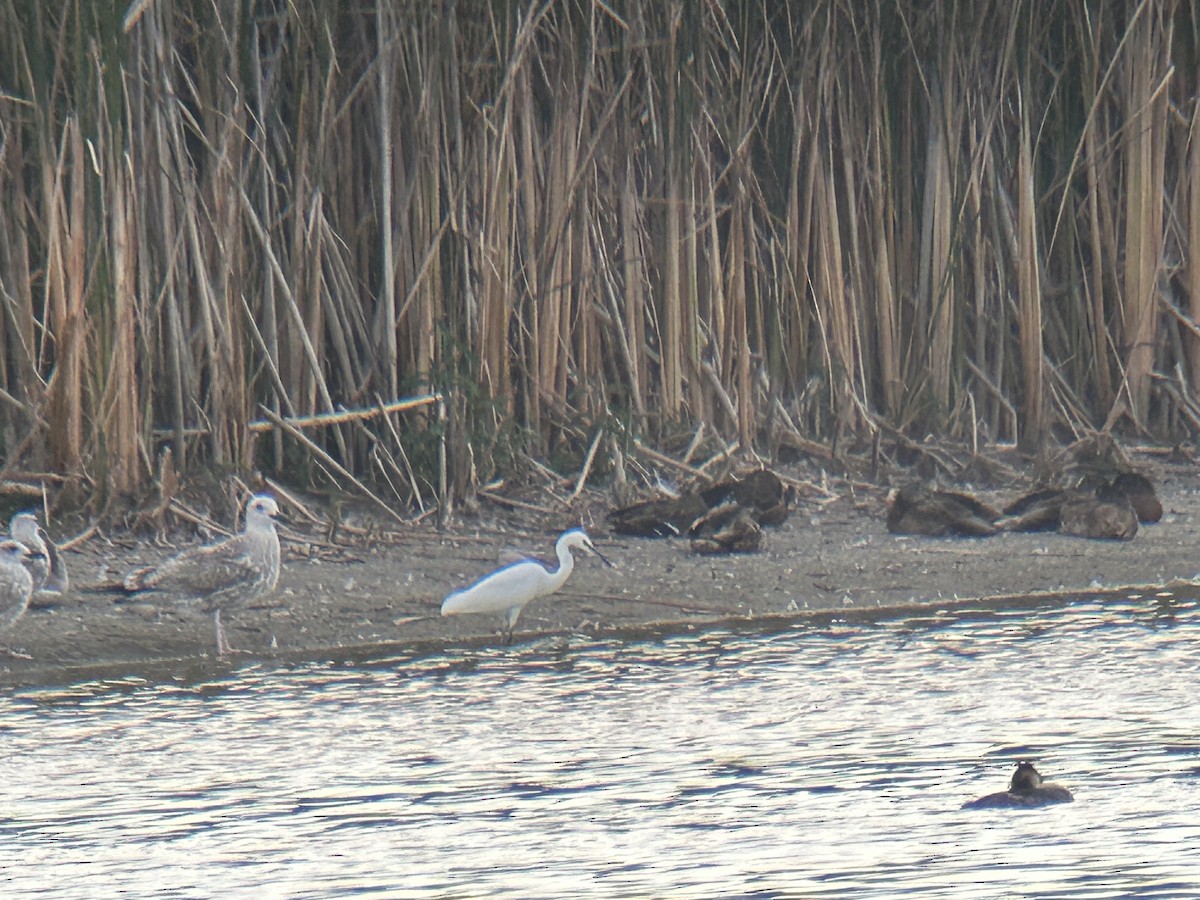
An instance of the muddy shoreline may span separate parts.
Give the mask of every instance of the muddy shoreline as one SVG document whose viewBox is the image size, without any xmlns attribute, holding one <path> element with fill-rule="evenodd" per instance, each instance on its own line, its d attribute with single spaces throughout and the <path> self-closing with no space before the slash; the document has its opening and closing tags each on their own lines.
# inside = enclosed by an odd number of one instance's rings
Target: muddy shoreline
<svg viewBox="0 0 1200 900">
<path fill-rule="evenodd" d="M 408 526 L 384 523 L 349 537 L 309 532 L 292 521 L 281 526 L 286 558 L 278 591 L 261 605 L 226 616 L 228 639 L 246 653 L 216 660 L 210 615 L 170 602 L 116 603 L 114 595 L 83 590 L 168 554 L 172 548 L 124 537 L 95 536 L 66 552 L 74 589 L 50 606 L 34 606 L 3 640 L 33 657 L 28 660 L 0 655 L 0 685 L 57 685 L 102 678 L 207 677 L 248 665 L 322 660 L 350 660 L 434 652 L 447 646 L 499 645 L 499 618 L 480 614 L 443 618 L 438 611 L 444 594 L 493 568 L 504 549 L 518 549 L 549 557 L 558 532 L 582 521 L 616 569 L 584 557 L 561 594 L 529 604 L 517 625 L 515 644 L 550 635 L 650 638 L 714 626 L 782 628 L 796 618 L 878 616 L 885 611 L 991 598 L 991 602 L 1018 604 L 1028 595 L 1102 591 L 1191 580 L 1200 572 L 1200 474 L 1195 464 L 1158 455 L 1134 460 L 1152 475 L 1165 509 L 1161 523 L 1144 525 L 1129 542 L 1094 541 L 1053 533 L 1007 534 L 975 539 L 910 537 L 888 534 L 884 522 L 886 488 L 842 481 L 800 496 L 787 522 L 768 531 L 765 550 L 744 556 L 697 556 L 684 541 L 613 536 L 603 524 L 609 498 L 603 490 L 587 494 L 569 508 L 535 510 L 486 500 L 440 533 L 428 519 Z M 1012 490 L 976 489 L 979 498 L 996 501 Z"/>
</svg>

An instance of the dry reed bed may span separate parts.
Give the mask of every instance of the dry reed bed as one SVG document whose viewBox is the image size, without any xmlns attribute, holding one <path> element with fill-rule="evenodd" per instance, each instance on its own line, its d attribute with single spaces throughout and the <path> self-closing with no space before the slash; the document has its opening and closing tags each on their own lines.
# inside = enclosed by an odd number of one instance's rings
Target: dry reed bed
<svg viewBox="0 0 1200 900">
<path fill-rule="evenodd" d="M 1054 427 L 1065 436 L 1108 425 L 1175 440 L 1200 427 L 1200 118 L 1195 11 L 1176 2 L 805 3 L 540 0 L 518 3 L 215 3 L 184 0 L 122 4 L 0 2 L 0 434 L 5 476 L 46 472 L 86 486 L 101 505 L 144 489 L 167 446 L 177 467 L 259 467 L 379 489 L 382 504 L 444 503 L 528 457 L 605 470 L 649 448 L 677 451 L 701 422 L 711 447 L 761 451 L 869 438 L 879 431 L 1017 440 L 1034 449 Z M 364 412 L 306 429 L 249 426 L 344 409 Z M 389 410 L 384 403 L 437 391 L 445 401 Z"/>
</svg>

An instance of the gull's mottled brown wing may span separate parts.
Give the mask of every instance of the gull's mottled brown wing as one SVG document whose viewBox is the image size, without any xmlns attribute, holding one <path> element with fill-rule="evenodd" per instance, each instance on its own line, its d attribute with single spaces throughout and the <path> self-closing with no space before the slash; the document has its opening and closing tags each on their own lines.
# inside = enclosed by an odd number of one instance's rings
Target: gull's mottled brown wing
<svg viewBox="0 0 1200 900">
<path fill-rule="evenodd" d="M 251 551 L 252 544 L 243 533 L 218 544 L 190 549 L 154 568 L 132 573 L 126 580 L 126 590 L 154 590 L 190 599 L 206 599 L 217 605 L 227 593 L 245 590 L 250 594 L 267 576 Z"/>
</svg>

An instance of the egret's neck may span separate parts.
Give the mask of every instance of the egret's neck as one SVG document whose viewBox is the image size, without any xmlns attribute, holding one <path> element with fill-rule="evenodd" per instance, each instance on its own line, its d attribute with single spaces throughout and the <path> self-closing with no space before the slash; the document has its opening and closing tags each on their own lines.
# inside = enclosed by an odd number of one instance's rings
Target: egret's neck
<svg viewBox="0 0 1200 900">
<path fill-rule="evenodd" d="M 556 591 L 567 581 L 574 568 L 574 560 L 569 546 L 560 541 L 556 548 L 559 565 L 552 577 L 552 585 L 551 592 Z"/>
</svg>

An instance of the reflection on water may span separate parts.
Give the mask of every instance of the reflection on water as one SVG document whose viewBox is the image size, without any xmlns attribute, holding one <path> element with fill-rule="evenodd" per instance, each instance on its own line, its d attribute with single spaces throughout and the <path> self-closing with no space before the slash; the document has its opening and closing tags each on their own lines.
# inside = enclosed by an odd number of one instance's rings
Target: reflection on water
<svg viewBox="0 0 1200 900">
<path fill-rule="evenodd" d="M 1014 610 L 958 609 L 875 622 L 826 621 L 631 643 L 574 641 L 345 665 L 245 670 L 201 684 L 125 681 L 16 692 L 0 712 L 0 891 L 5 896 L 107 897 L 121 891 L 162 896 L 303 896 L 447 894 L 462 896 L 809 894 L 868 896 L 981 894 L 1194 896 L 1200 864 L 1200 731 L 1195 677 L 1200 604 L 1194 595 L 1160 595 L 1081 599 Z M 1045 776 L 1072 788 L 1077 802 L 1039 810 L 962 811 L 964 800 L 1005 787 L 1016 757 L 1034 757 Z"/>
</svg>

